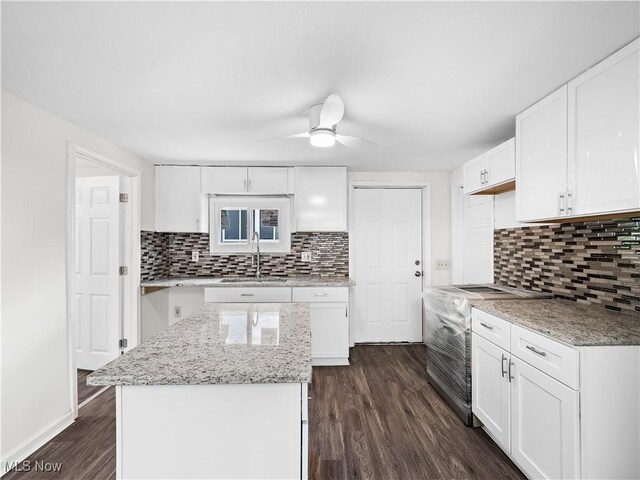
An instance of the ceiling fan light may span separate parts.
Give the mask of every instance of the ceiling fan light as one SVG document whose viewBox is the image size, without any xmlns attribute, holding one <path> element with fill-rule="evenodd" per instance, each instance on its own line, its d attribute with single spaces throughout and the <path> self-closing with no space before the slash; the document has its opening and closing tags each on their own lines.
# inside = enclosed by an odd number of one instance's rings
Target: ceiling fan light
<svg viewBox="0 0 640 480">
<path fill-rule="evenodd" d="M 311 132 L 310 139 L 311 146 L 324 148 L 334 146 L 335 142 L 335 133 L 328 131 L 318 131 L 314 132 Z"/>
</svg>

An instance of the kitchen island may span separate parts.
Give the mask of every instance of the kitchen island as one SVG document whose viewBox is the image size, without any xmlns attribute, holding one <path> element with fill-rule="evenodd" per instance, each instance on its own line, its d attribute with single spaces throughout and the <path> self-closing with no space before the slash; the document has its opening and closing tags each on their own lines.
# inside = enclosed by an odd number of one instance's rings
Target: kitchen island
<svg viewBox="0 0 640 480">
<path fill-rule="evenodd" d="M 307 404 L 307 385 L 311 380 L 311 353 L 309 308 L 307 304 L 209 304 L 90 375 L 88 385 L 116 385 L 117 435 L 117 478 L 306 478 L 308 425 Z"/>
</svg>

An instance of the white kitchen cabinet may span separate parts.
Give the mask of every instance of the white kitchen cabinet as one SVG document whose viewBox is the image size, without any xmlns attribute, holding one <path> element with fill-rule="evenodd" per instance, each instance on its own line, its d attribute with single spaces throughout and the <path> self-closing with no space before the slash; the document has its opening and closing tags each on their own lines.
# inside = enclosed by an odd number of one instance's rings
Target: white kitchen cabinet
<svg viewBox="0 0 640 480">
<path fill-rule="evenodd" d="M 291 168 L 283 167 L 201 167 L 201 191 L 206 194 L 251 194 L 274 195 L 284 195 L 293 193 L 293 177 Z"/>
<path fill-rule="evenodd" d="M 463 185 L 464 193 L 468 194 L 476 192 L 480 190 L 484 187 L 484 183 L 485 161 L 486 157 L 484 153 L 483 154 L 464 164 L 463 169 Z"/>
<path fill-rule="evenodd" d="M 472 337 L 472 410 L 476 417 L 482 421 L 485 427 L 500 446 L 508 451 L 510 443 L 510 385 L 507 377 L 508 369 L 509 353 L 473 332 Z"/>
<path fill-rule="evenodd" d="M 565 214 L 564 200 L 566 195 L 567 141 L 567 87 L 564 86 L 520 114 L 516 116 L 516 202 L 517 220 L 522 221 L 532 221 L 557 217 Z"/>
<path fill-rule="evenodd" d="M 515 139 L 510 139 L 466 163 L 463 167 L 463 185 L 465 194 L 475 194 L 479 193 L 490 194 L 500 193 L 509 190 L 513 190 L 513 183 L 515 176 L 515 159 L 514 155 L 515 143 Z"/>
<path fill-rule="evenodd" d="M 201 191 L 205 194 L 244 194 L 247 190 L 247 167 L 201 167 Z"/>
<path fill-rule="evenodd" d="M 156 232 L 207 232 L 208 225 L 207 204 L 205 197 L 200 193 L 200 167 L 182 166 L 155 166 L 155 210 Z"/>
<path fill-rule="evenodd" d="M 472 314 L 472 409 L 475 416 L 484 423 L 484 428 L 529 478 L 568 479 L 640 479 L 640 464 L 637 453 L 640 449 L 640 407 L 640 345 L 574 347 L 474 308 Z M 504 323 L 510 323 L 510 328 L 504 328 Z"/>
<path fill-rule="evenodd" d="M 579 478 L 579 410 L 578 406 L 579 396 L 578 392 L 566 386 L 516 357 L 512 357 L 511 371 L 512 379 L 511 421 L 512 431 L 511 455 L 530 478 L 569 479 Z"/>
<path fill-rule="evenodd" d="M 294 196 L 294 231 L 307 232 L 319 232 L 324 231 L 343 232 L 347 231 L 347 174 L 346 167 L 295 167 Z"/>
<path fill-rule="evenodd" d="M 516 202 L 517 220 L 526 222 L 546 220 L 562 220 L 597 215 L 640 211 L 640 168 L 637 163 L 640 144 L 640 38 L 593 67 L 516 117 Z"/>
<path fill-rule="evenodd" d="M 349 328 L 348 303 L 310 303 L 310 310 L 311 332 L 312 365 L 316 366 L 325 365 L 349 365 Z"/>
<path fill-rule="evenodd" d="M 505 183 L 515 179 L 515 139 L 513 138 L 495 147 L 486 153 L 485 163 L 486 177 L 486 183 L 488 187 L 494 187 Z"/>
<path fill-rule="evenodd" d="M 568 84 L 569 139 L 568 148 L 568 188 L 570 215 L 589 215 L 597 213 L 636 210 L 640 209 L 640 167 L 638 163 L 640 124 L 640 39 L 614 54 L 575 79 Z"/>
</svg>

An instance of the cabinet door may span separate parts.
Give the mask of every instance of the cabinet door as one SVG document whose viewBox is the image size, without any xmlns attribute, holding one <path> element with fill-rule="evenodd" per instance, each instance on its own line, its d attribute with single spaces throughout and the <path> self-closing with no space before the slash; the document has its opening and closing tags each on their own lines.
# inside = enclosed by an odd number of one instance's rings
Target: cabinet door
<svg viewBox="0 0 640 480">
<path fill-rule="evenodd" d="M 202 193 L 219 194 L 241 194 L 247 192 L 247 167 L 201 167 L 201 178 L 202 176 L 201 187 Z"/>
<path fill-rule="evenodd" d="M 493 186 L 501 184 L 514 179 L 515 177 L 515 139 L 512 138 L 489 151 L 486 155 L 487 186 Z"/>
<path fill-rule="evenodd" d="M 511 418 L 512 432 L 511 455 L 529 478 L 571 479 L 579 478 L 579 458 L 578 393 L 555 380 L 516 357 L 512 357 L 512 391 Z"/>
<path fill-rule="evenodd" d="M 463 169 L 463 185 L 465 194 L 473 193 L 475 191 L 481 190 L 484 186 L 485 154 L 483 154 L 464 164 Z"/>
<path fill-rule="evenodd" d="M 325 365 L 334 364 L 346 364 L 349 354 L 349 338 L 348 303 L 316 303 L 310 305 L 311 338 L 312 356 L 312 361 L 316 364 L 321 364 Z M 337 361 L 328 363 L 320 361 L 323 359 L 333 359 Z"/>
<path fill-rule="evenodd" d="M 276 167 L 248 167 L 248 192 L 254 194 L 285 194 L 289 193 L 288 184 L 288 168 Z"/>
<path fill-rule="evenodd" d="M 486 428 L 505 451 L 509 452 L 510 442 L 510 387 L 507 370 L 509 358 L 508 352 L 474 333 L 472 333 L 472 411 L 483 423 Z"/>
<path fill-rule="evenodd" d="M 568 88 L 569 114 L 569 191 L 573 215 L 585 215 L 626 210 L 640 210 L 640 168 L 638 161 L 640 126 L 640 39 L 629 45 L 569 83 Z"/>
<path fill-rule="evenodd" d="M 157 166 L 155 170 L 155 198 L 156 230 L 160 232 L 207 232 L 206 202 L 200 191 L 200 167 L 178 166 Z"/>
<path fill-rule="evenodd" d="M 347 178 L 346 167 L 295 167 L 295 181 L 294 208 L 296 231 L 318 232 L 323 231 L 347 231 Z"/>
<path fill-rule="evenodd" d="M 516 203 L 517 221 L 528 221 L 555 218 L 566 215 L 560 196 L 566 194 L 567 162 L 567 86 L 563 87 L 520 114 L 516 118 Z"/>
</svg>

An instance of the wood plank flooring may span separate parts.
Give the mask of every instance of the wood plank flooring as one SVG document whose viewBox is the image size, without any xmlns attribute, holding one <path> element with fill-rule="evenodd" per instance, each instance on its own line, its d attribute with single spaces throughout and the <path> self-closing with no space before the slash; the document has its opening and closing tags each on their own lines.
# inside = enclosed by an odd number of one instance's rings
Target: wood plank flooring
<svg viewBox="0 0 640 480">
<path fill-rule="evenodd" d="M 525 478 L 481 429 L 467 429 L 426 381 L 425 347 L 421 345 L 391 346 L 357 346 L 351 350 L 351 366 L 314 368 L 309 407 L 310 422 L 309 465 L 311 479 L 373 479 L 388 480 L 435 479 L 521 479 Z M 80 409 L 80 416 L 75 423 L 31 456 L 29 461 L 62 462 L 62 471 L 58 473 L 10 472 L 2 480 L 53 479 L 82 479 L 103 480 L 115 478 L 115 395 L 112 387 Z"/>
<path fill-rule="evenodd" d="M 378 479 L 382 480 L 439 479 L 525 479 L 523 475 L 483 430 L 468 428 L 462 422 L 426 381 L 426 350 L 424 345 L 362 346 L 351 349 L 351 367 L 328 367 L 314 369 L 313 380 L 310 390 L 310 479 Z"/>
<path fill-rule="evenodd" d="M 89 370 L 77 369 L 77 379 L 78 401 L 78 405 L 80 405 L 85 401 L 103 389 L 103 387 L 88 386 L 86 383 L 86 377 L 93 371 Z"/>
</svg>

